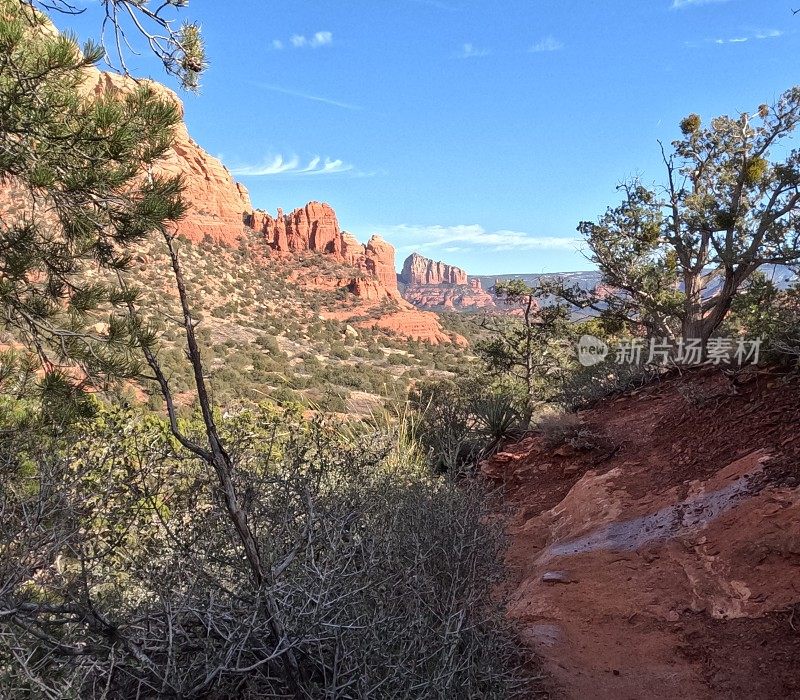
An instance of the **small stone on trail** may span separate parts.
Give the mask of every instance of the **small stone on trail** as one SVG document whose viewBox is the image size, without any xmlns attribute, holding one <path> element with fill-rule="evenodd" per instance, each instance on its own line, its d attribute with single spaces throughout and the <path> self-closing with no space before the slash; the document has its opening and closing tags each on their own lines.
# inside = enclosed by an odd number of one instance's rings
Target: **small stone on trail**
<svg viewBox="0 0 800 700">
<path fill-rule="evenodd" d="M 566 571 L 547 571 L 542 576 L 542 582 L 553 584 L 560 583 L 570 583 L 574 582 Z"/>
</svg>

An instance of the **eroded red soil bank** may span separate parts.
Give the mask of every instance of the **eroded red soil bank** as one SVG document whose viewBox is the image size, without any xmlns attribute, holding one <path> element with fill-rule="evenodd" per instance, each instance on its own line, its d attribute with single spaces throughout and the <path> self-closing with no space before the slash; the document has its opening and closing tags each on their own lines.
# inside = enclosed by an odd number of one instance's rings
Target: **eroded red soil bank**
<svg viewBox="0 0 800 700">
<path fill-rule="evenodd" d="M 546 446 L 542 436 L 530 436 L 484 464 L 485 474 L 504 483 L 513 514 L 509 523 L 511 545 L 506 558 L 512 576 L 506 591 L 508 615 L 521 624 L 526 642 L 543 660 L 552 678 L 553 696 L 575 698 L 800 698 L 800 381 L 770 371 L 752 372 L 734 379 L 710 370 L 668 379 L 581 413 L 581 439 L 558 447 Z"/>
</svg>

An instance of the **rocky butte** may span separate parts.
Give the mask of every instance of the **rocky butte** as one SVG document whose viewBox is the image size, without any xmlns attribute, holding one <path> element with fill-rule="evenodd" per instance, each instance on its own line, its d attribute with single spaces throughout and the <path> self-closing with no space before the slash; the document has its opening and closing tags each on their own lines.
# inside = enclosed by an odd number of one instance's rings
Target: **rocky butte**
<svg viewBox="0 0 800 700">
<path fill-rule="evenodd" d="M 465 271 L 460 268 L 438 261 L 432 260 L 413 252 L 404 262 L 403 269 L 398 277 L 401 284 L 403 297 L 418 308 L 455 310 L 474 309 L 496 309 L 496 303 L 494 297 L 483 289 L 480 280 L 475 278 L 470 279 Z"/>
<path fill-rule="evenodd" d="M 196 243 L 201 243 L 206 236 L 225 246 L 234 246 L 242 233 L 242 213 L 252 210 L 247 189 L 235 181 L 227 169 L 220 161 L 203 150 L 189 135 L 185 124 L 182 120 L 176 127 L 173 147 L 160 164 L 161 172 L 170 175 L 181 174 L 184 178 L 187 199 L 193 206 L 179 226 L 179 234 Z M 87 72 L 86 90 L 91 94 L 130 92 L 137 84 L 131 78 L 90 68 Z M 184 112 L 182 103 L 175 93 L 159 83 L 151 81 L 138 81 L 152 87 L 161 97 L 174 103 L 182 116 Z"/>
<path fill-rule="evenodd" d="M 462 286 L 467 284 L 467 273 L 460 268 L 446 264 L 440 261 L 434 261 L 413 252 L 405 261 L 400 279 L 405 285 L 451 285 Z"/>
</svg>

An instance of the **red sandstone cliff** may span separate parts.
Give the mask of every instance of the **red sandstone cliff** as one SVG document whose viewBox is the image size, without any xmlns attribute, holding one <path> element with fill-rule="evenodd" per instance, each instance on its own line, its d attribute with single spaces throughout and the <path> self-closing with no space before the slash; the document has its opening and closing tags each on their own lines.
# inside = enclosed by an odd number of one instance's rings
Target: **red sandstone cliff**
<svg viewBox="0 0 800 700">
<path fill-rule="evenodd" d="M 418 308 L 455 310 L 460 309 L 487 309 L 496 307 L 495 299 L 491 294 L 483 290 L 480 281 L 476 279 L 469 280 L 465 271 L 459 268 L 412 253 L 404 262 L 403 270 L 398 279 L 404 286 L 402 297 Z"/>
<path fill-rule="evenodd" d="M 387 298 L 400 299 L 395 268 L 395 252 L 393 246 L 374 234 L 366 244 L 362 244 L 351 234 L 341 230 L 334 210 L 327 203 L 312 202 L 287 214 L 279 208 L 276 217 L 262 211 L 255 211 L 245 219 L 249 226 L 264 234 L 267 245 L 278 252 L 302 253 L 307 252 L 321 253 L 361 272 L 374 280 L 370 281 L 354 281 L 349 285 L 354 293 L 372 298 Z"/>
<path fill-rule="evenodd" d="M 451 310 L 480 309 L 496 309 L 497 305 L 494 296 L 480 288 L 465 286 L 457 287 L 437 285 L 407 286 L 403 292 L 403 298 L 417 307 L 425 309 L 444 309 Z"/>
<path fill-rule="evenodd" d="M 334 211 L 328 204 L 312 202 L 287 214 L 279 210 L 275 218 L 262 211 L 254 211 L 246 188 L 235 181 L 221 161 L 204 151 L 190 136 L 185 124 L 181 121 L 176 128 L 174 145 L 158 166 L 161 172 L 172 175 L 182 174 L 185 185 L 184 196 L 191 208 L 178 225 L 178 234 L 200 245 L 207 237 L 224 246 L 235 246 L 247 226 L 264 234 L 266 244 L 275 251 L 287 254 L 320 253 L 342 263 L 341 274 L 323 270 L 316 278 L 316 285 L 328 288 L 346 287 L 369 306 L 388 299 L 394 303 L 394 311 L 378 321 L 381 328 L 434 343 L 447 342 L 451 339 L 443 333 L 435 315 L 420 312 L 401 298 L 398 290 L 393 246 L 375 235 L 365 244 L 361 244 L 351 235 L 341 231 Z M 164 98 L 174 102 L 183 115 L 183 104 L 175 93 L 164 86 L 151 81 L 135 81 L 128 77 L 92 69 L 86 71 L 85 92 L 87 96 L 130 91 L 138 84 L 146 82 Z M 13 189 L 8 184 L 0 190 L 0 214 L 13 200 Z"/>
<path fill-rule="evenodd" d="M 400 276 L 400 281 L 408 285 L 439 285 L 443 284 L 456 285 L 467 285 L 467 273 L 460 268 L 446 264 L 440 261 L 435 261 L 422 256 L 417 253 L 412 253 L 404 262 L 403 270 Z"/>
<path fill-rule="evenodd" d="M 264 233 L 267 244 L 279 252 L 316 252 L 338 256 L 342 256 L 342 236 L 335 213 L 327 203 L 311 202 L 287 214 L 280 208 L 274 218 L 267 213 L 259 211 L 253 213 L 249 222 L 254 229 Z"/>
<path fill-rule="evenodd" d="M 207 236 L 224 245 L 233 245 L 242 233 L 243 215 L 253 209 L 246 188 L 235 181 L 221 161 L 204 151 L 190 136 L 184 122 L 180 122 L 176 129 L 174 145 L 160 165 L 162 172 L 172 175 L 183 174 L 185 184 L 185 198 L 191 205 L 191 209 L 179 224 L 178 233 L 198 244 Z M 131 91 L 137 84 L 132 78 L 91 69 L 87 73 L 86 90 L 90 93 L 99 94 Z M 183 105 L 175 93 L 159 83 L 148 81 L 139 81 L 146 82 L 165 98 L 175 103 L 183 115 Z"/>
</svg>

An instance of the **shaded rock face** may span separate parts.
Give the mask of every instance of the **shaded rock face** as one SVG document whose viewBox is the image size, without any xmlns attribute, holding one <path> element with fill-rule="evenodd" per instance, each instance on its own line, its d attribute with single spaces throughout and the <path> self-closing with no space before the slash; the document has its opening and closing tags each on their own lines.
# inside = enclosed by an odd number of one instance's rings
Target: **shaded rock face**
<svg viewBox="0 0 800 700">
<path fill-rule="evenodd" d="M 253 210 L 246 187 L 235 181 L 221 161 L 204 151 L 190 136 L 184 122 L 180 122 L 176 127 L 174 144 L 157 169 L 160 173 L 170 175 L 182 174 L 186 186 L 184 197 L 191 207 L 177 228 L 177 233 L 199 244 L 207 235 L 222 245 L 234 245 L 242 232 L 244 213 Z M 88 94 L 108 94 L 131 92 L 138 84 L 131 78 L 90 68 L 87 72 L 86 90 Z M 159 83 L 148 81 L 139 81 L 149 85 L 164 98 L 175 103 L 183 115 L 183 105 L 175 93 Z"/>
<path fill-rule="evenodd" d="M 408 285 L 440 285 L 444 284 L 455 285 L 467 285 L 467 273 L 460 268 L 446 264 L 440 261 L 435 261 L 422 256 L 417 253 L 412 253 L 404 262 L 403 270 L 400 276 L 400 281 Z"/>
</svg>

